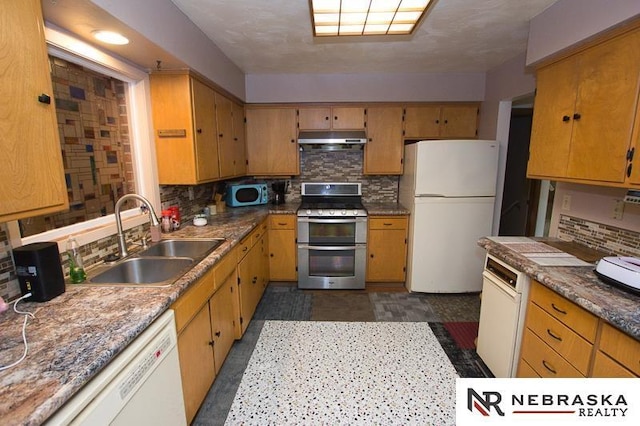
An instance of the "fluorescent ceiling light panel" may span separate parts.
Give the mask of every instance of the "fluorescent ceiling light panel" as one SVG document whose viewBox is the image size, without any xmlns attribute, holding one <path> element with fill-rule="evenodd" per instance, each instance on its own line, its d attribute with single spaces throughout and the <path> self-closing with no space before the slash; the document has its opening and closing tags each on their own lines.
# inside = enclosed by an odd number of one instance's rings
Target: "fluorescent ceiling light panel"
<svg viewBox="0 0 640 426">
<path fill-rule="evenodd" d="M 314 36 L 319 37 L 349 35 L 347 36 L 374 35 L 407 35 L 412 33 L 424 15 L 432 0 L 309 0 L 314 31 Z"/>
<path fill-rule="evenodd" d="M 116 32 L 101 30 L 97 30 L 92 32 L 93 35 L 96 39 L 105 43 L 116 45 L 125 45 L 129 43 L 128 39 L 122 35 Z"/>
</svg>

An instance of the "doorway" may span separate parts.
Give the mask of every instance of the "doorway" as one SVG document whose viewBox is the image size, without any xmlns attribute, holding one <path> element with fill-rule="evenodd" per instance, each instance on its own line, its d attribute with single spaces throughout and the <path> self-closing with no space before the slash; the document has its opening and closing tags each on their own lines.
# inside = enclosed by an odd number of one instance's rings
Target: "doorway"
<svg viewBox="0 0 640 426">
<path fill-rule="evenodd" d="M 538 212 L 538 203 L 540 196 L 541 181 L 528 179 L 526 175 L 533 113 L 533 97 L 528 97 L 520 101 L 514 101 L 512 105 L 504 183 L 499 230 L 499 236 L 534 236 L 536 231 L 536 220 Z"/>
</svg>

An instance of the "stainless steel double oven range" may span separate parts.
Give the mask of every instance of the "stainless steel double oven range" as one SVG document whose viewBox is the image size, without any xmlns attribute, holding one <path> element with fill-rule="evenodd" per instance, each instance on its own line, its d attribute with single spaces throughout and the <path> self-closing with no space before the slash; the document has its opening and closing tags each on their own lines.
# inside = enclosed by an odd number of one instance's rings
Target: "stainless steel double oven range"
<svg viewBox="0 0 640 426">
<path fill-rule="evenodd" d="M 297 213 L 298 248 L 298 287 L 302 289 L 365 289 L 367 224 L 367 213 L 361 201 L 361 183 L 302 183 L 301 189 L 302 201 Z"/>
</svg>

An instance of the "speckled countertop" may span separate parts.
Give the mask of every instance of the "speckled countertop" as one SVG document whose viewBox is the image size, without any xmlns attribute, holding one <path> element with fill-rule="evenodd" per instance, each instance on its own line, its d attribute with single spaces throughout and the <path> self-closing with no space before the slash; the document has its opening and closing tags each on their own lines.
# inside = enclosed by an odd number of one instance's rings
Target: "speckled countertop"
<svg viewBox="0 0 640 426">
<path fill-rule="evenodd" d="M 0 422 L 4 425 L 36 425 L 42 423 L 71 397 L 158 317 L 184 292 L 270 213 L 295 213 L 297 205 L 231 208 L 212 217 L 205 227 L 184 226 L 181 230 L 166 235 L 167 238 L 191 237 L 212 238 L 226 238 L 225 242 L 169 287 L 162 288 L 67 285 L 65 293 L 46 303 L 20 302 L 17 308 L 35 313 L 36 318 L 29 320 L 26 332 L 29 344 L 28 357 L 18 365 L 0 373 Z M 23 352 L 22 333 L 23 316 L 10 310 L 0 315 L 0 365 L 8 365 L 20 358 Z"/>
<path fill-rule="evenodd" d="M 398 215 L 407 215 L 411 212 L 399 203 L 393 203 L 389 202 L 387 203 L 363 203 L 369 215 L 387 216 Z"/>
<path fill-rule="evenodd" d="M 507 246 L 483 237 L 477 244 L 485 248 L 489 253 L 517 269 L 522 271 L 532 278 L 572 301 L 588 311 L 610 323 L 616 327 L 640 340 L 640 296 L 621 290 L 602 281 L 595 275 L 594 270 L 595 266 L 571 267 L 557 267 L 541 266 L 512 250 Z"/>
</svg>

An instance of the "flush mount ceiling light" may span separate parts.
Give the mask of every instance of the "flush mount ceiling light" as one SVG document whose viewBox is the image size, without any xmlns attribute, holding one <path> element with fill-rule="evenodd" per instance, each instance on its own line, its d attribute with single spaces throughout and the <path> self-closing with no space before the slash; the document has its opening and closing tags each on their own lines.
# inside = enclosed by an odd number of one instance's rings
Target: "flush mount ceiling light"
<svg viewBox="0 0 640 426">
<path fill-rule="evenodd" d="M 92 34 L 96 39 L 105 43 L 117 45 L 125 45 L 129 43 L 129 39 L 118 33 L 111 31 L 100 30 L 92 31 Z"/>
<path fill-rule="evenodd" d="M 424 15 L 432 0 L 309 0 L 314 31 L 314 36 L 319 37 L 385 35 L 407 35 L 412 33 Z"/>
</svg>

